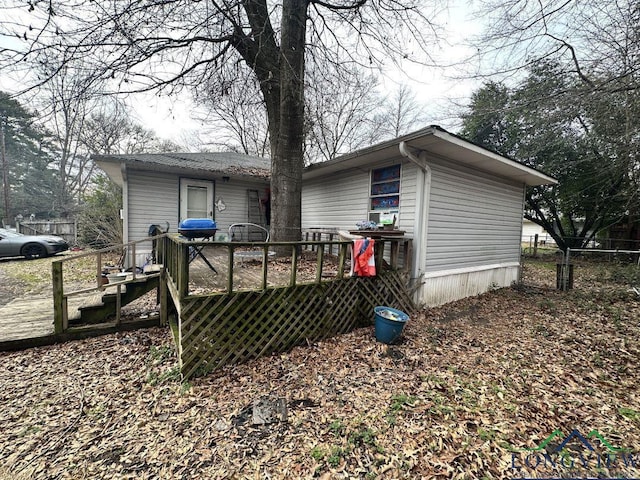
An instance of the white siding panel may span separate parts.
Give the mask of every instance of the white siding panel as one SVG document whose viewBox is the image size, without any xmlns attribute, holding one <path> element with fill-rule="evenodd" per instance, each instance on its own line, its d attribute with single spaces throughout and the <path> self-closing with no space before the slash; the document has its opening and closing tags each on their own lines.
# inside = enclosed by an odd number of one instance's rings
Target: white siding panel
<svg viewBox="0 0 640 480">
<path fill-rule="evenodd" d="M 139 240 L 147 237 L 149 226 L 153 224 L 165 225 L 165 221 L 170 223 L 170 231 L 176 232 L 178 227 L 179 205 L 179 181 L 177 176 L 163 173 L 147 171 L 136 171 L 128 170 L 128 187 L 129 241 Z"/>
<path fill-rule="evenodd" d="M 170 231 L 176 232 L 179 224 L 179 175 L 145 171 L 128 171 L 128 179 L 129 197 L 128 201 L 129 217 L 129 240 L 139 240 L 148 237 L 148 229 L 151 224 L 158 224 L 163 226 L 167 220 L 170 224 Z M 248 189 L 257 190 L 260 198 L 264 198 L 269 184 L 265 181 L 245 181 L 232 179 L 227 183 L 211 179 L 215 182 L 214 189 L 214 204 L 219 198 L 223 199 L 226 209 L 221 212 L 216 209 L 214 215 L 219 231 L 226 232 L 230 224 L 240 222 L 246 222 L 248 217 Z"/>
<path fill-rule="evenodd" d="M 523 186 L 454 164 L 435 159 L 428 159 L 432 172 L 426 262 L 426 272 L 518 262 L 520 257 L 520 242 L 523 208 Z M 481 282 L 484 277 L 476 274 L 472 280 L 464 280 L 472 284 L 477 281 Z M 477 287 L 463 287 L 459 285 L 455 289 L 471 292 Z M 440 285 L 445 280 L 436 282 Z"/>
<path fill-rule="evenodd" d="M 302 229 L 317 227 L 347 230 L 356 228 L 356 222 L 367 218 L 368 207 L 369 173 L 356 170 L 352 170 L 321 179 L 316 179 L 305 182 L 302 191 Z"/>
</svg>

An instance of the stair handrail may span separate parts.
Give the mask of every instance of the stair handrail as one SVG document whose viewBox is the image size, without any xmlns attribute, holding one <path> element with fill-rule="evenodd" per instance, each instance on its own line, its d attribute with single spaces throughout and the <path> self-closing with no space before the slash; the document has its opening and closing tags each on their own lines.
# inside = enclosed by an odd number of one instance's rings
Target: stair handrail
<svg viewBox="0 0 640 480">
<path fill-rule="evenodd" d="M 130 247 L 131 249 L 133 260 L 133 274 L 131 279 L 124 279 L 116 283 L 118 296 L 120 295 L 122 286 L 136 281 L 137 277 L 135 258 L 136 245 L 150 241 L 153 242 L 166 237 L 167 233 L 147 237 L 143 239 L 115 245 L 74 255 L 67 256 L 56 259 L 52 262 L 52 279 L 53 295 L 54 317 L 54 327 L 55 333 L 62 333 L 68 329 L 68 323 L 67 300 L 68 296 L 77 295 L 93 291 L 101 291 L 106 288 L 102 276 L 102 255 L 114 251 L 121 251 L 128 252 Z M 63 269 L 63 263 L 91 256 L 96 256 L 96 286 L 65 292 L 64 288 Z M 161 276 L 162 270 L 149 275 L 145 275 L 145 278 L 151 278 Z"/>
</svg>

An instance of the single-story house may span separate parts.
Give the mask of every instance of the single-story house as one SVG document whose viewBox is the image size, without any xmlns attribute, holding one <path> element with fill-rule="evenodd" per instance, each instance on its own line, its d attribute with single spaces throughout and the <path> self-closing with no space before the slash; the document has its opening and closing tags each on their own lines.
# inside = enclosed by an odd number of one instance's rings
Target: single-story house
<svg viewBox="0 0 640 480">
<path fill-rule="evenodd" d="M 525 218 L 523 219 L 522 240 L 523 243 L 530 243 L 534 241 L 536 235 L 538 235 L 538 242 L 542 244 L 550 245 L 555 245 L 555 241 L 548 231 L 541 226 L 534 222 L 530 220 Z"/>
<path fill-rule="evenodd" d="M 416 300 L 419 304 L 436 305 L 484 292 L 494 287 L 508 286 L 519 279 L 525 188 L 529 186 L 557 183 L 552 177 L 467 141 L 435 125 L 322 163 L 310 165 L 305 171 L 302 192 L 302 212 L 303 228 L 333 226 L 342 229 L 353 229 L 358 221 L 369 220 L 378 221 L 381 216 L 396 217 L 396 225 L 413 239 L 412 279 L 416 288 Z"/>
<path fill-rule="evenodd" d="M 416 301 L 421 304 L 435 305 L 484 292 L 493 287 L 508 286 L 519 279 L 525 186 L 556 183 L 552 177 L 467 141 L 436 126 L 432 126 L 325 162 L 311 165 L 303 172 L 302 201 L 302 228 L 354 230 L 357 222 L 369 220 L 380 223 L 394 220 L 397 228 L 413 239 L 412 280 L 416 288 Z M 123 187 L 123 214 L 125 241 L 145 238 L 150 224 L 168 221 L 173 224 L 186 217 L 212 216 L 223 230 L 231 223 L 252 220 L 250 213 L 257 191 L 258 203 L 268 195 L 269 160 L 228 153 L 201 154 L 112 155 L 93 157 L 97 164 L 114 180 Z"/>
<path fill-rule="evenodd" d="M 219 232 L 225 232 L 232 223 L 249 222 L 263 225 L 267 224 L 265 206 L 269 197 L 270 175 L 270 159 L 230 152 L 219 153 L 172 153 L 150 154 L 95 155 L 91 158 L 114 181 L 122 187 L 123 203 L 122 213 L 124 242 L 140 240 L 148 237 L 150 226 L 155 224 L 164 228 L 169 222 L 169 231 L 176 232 L 181 221 L 187 218 L 209 218 L 215 220 Z M 142 264 L 149 252 L 141 249 L 136 252 L 137 262 Z"/>
</svg>

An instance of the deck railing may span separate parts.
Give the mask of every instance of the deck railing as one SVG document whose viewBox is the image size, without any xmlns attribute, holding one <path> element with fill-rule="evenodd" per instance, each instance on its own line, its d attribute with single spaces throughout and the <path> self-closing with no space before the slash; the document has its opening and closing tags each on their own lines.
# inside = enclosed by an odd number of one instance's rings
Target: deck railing
<svg viewBox="0 0 640 480">
<path fill-rule="evenodd" d="M 376 239 L 377 276 L 373 277 L 349 276 L 351 241 L 307 240 L 299 242 L 220 242 L 194 241 L 171 235 L 165 238 L 158 254 L 164 264 L 166 286 L 176 313 L 171 315 L 181 372 L 184 378 L 201 375 L 227 364 L 240 362 L 278 351 L 284 351 L 299 344 L 346 332 L 371 323 L 375 305 L 387 305 L 409 312 L 414 306 L 407 287 L 411 239 Z M 235 276 L 248 278 L 256 282 L 252 286 L 236 285 Z M 199 252 L 208 257 L 209 265 L 202 261 L 195 261 Z M 273 250 L 290 253 L 285 256 L 271 256 Z M 201 289 L 210 280 L 214 288 Z"/>
<path fill-rule="evenodd" d="M 56 334 L 66 332 L 69 327 L 69 299 L 87 294 L 102 292 L 111 287 L 115 287 L 116 300 L 115 323 L 120 324 L 120 316 L 122 287 L 140 280 L 158 277 L 162 274 L 161 268 L 143 275 L 145 263 L 150 265 L 155 263 L 154 254 L 154 245 L 160 245 L 165 234 L 136 241 L 70 256 L 63 257 L 52 262 L 52 276 L 54 319 L 54 330 Z M 107 282 L 104 271 L 123 274 L 116 280 Z M 88 278 L 81 288 L 74 288 L 78 283 L 78 276 L 83 276 Z M 68 275 L 70 278 L 65 279 L 65 265 L 70 266 Z"/>
<path fill-rule="evenodd" d="M 234 280 L 237 273 L 237 264 L 247 258 L 260 263 L 259 283 L 252 285 L 251 289 L 265 289 L 269 287 L 269 271 L 275 257 L 274 251 L 290 253 L 277 258 L 286 260 L 289 266 L 289 271 L 286 279 L 280 279 L 278 286 L 293 286 L 297 284 L 318 283 L 344 278 L 348 274 L 352 242 L 343 240 L 320 240 L 320 236 L 314 235 L 314 239 L 295 242 L 220 242 L 201 240 L 190 240 L 175 234 L 165 236 L 158 250 L 158 262 L 163 264 L 170 283 L 170 288 L 176 297 L 181 299 L 190 295 L 189 286 L 192 281 L 192 264 L 199 254 L 208 255 L 203 249 L 217 249 L 224 254 L 218 253 L 209 273 L 218 277 L 219 289 L 211 294 L 220 293 L 230 294 L 239 289 L 234 286 Z M 410 271 L 411 240 L 403 238 L 393 239 L 376 239 L 375 255 L 377 270 L 382 271 L 386 269 Z M 315 259 L 315 271 L 312 279 L 308 274 L 301 277 L 298 268 L 302 258 L 309 262 L 309 251 Z M 324 270 L 328 260 L 335 264 L 334 275 L 328 276 Z M 212 271 L 217 266 L 221 272 Z M 221 274 L 225 275 L 224 279 L 219 278 Z"/>
</svg>

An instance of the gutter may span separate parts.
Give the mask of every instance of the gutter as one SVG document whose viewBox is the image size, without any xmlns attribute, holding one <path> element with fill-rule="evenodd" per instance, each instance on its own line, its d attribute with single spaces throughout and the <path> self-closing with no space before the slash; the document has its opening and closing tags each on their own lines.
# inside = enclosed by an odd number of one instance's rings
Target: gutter
<svg viewBox="0 0 640 480">
<path fill-rule="evenodd" d="M 414 247 L 415 256 L 412 266 L 411 277 L 412 281 L 419 282 L 423 274 L 423 270 L 426 262 L 428 223 L 432 172 L 426 160 L 426 152 L 421 151 L 418 158 L 408 149 L 405 141 L 399 142 L 399 150 L 402 156 L 414 163 L 418 168 L 418 173 L 416 197 L 416 211 L 414 217 L 414 236 L 420 243 Z"/>
<path fill-rule="evenodd" d="M 123 236 L 123 243 L 128 243 L 129 239 L 129 228 L 128 189 L 127 167 L 125 162 L 121 161 L 120 165 L 121 175 L 123 180 L 122 189 L 122 208 Z"/>
</svg>

